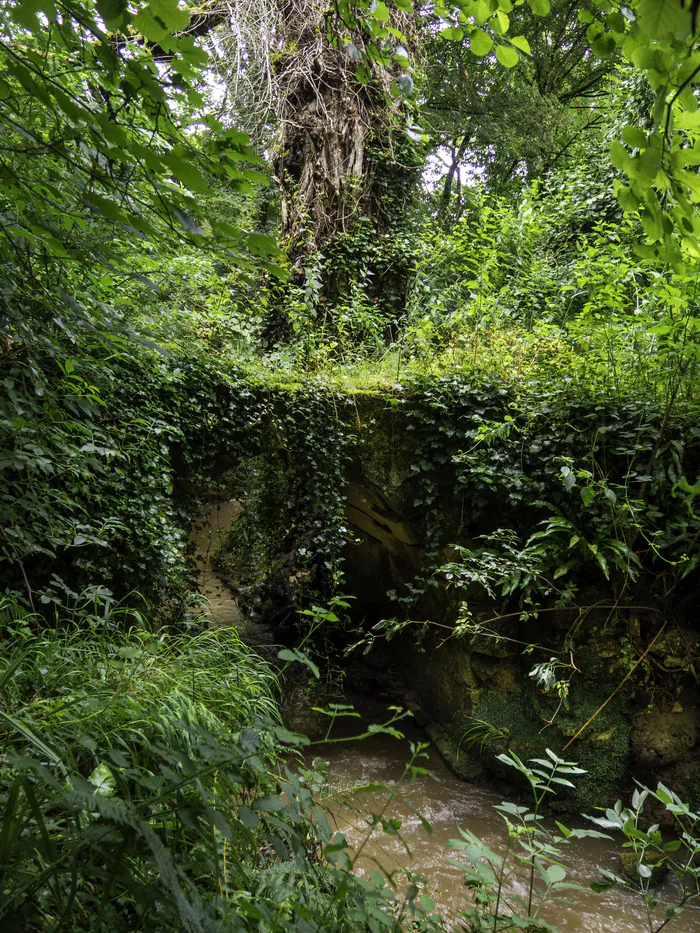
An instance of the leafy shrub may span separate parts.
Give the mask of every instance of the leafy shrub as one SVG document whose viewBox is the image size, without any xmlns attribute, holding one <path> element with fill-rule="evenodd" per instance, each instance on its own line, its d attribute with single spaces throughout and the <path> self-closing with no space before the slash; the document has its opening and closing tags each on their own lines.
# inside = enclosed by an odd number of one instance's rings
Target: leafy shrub
<svg viewBox="0 0 700 933">
<path fill-rule="evenodd" d="M 282 728 L 275 699 L 275 674 L 243 645 L 233 629 L 183 636 L 139 626 L 120 632 L 111 625 L 66 625 L 34 635 L 31 616 L 6 603 L 5 648 L 0 668 L 0 727 L 5 751 L 0 764 L 0 920 L 7 931 L 211 931 L 215 930 L 310 931 L 315 929 L 399 931 L 395 910 L 421 915 L 413 902 L 398 903 L 382 879 L 369 881 L 353 876 L 343 836 L 333 832 L 315 801 L 326 775 L 303 766 L 297 752 L 304 740 Z"/>
</svg>

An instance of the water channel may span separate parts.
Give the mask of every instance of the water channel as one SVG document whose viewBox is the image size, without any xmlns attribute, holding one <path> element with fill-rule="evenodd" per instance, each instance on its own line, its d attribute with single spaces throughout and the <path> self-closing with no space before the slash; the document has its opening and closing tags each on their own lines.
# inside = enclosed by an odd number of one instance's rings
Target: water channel
<svg viewBox="0 0 700 933">
<path fill-rule="evenodd" d="M 449 864 L 448 857 L 459 859 L 460 853 L 446 851 L 448 840 L 459 836 L 458 826 L 471 830 L 498 854 L 504 850 L 504 823 L 493 807 L 504 799 L 514 799 L 512 794 L 501 794 L 485 786 L 465 782 L 454 776 L 434 750 L 428 749 L 428 760 L 421 763 L 433 776 L 422 776 L 395 797 L 386 816 L 402 818 L 401 839 L 382 834 L 375 836 L 365 848 L 357 867 L 365 874 L 377 866 L 374 860 L 391 872 L 399 864 L 427 878 L 430 892 L 444 918 L 453 924 L 453 930 L 463 930 L 456 917 L 471 904 L 463 880 L 463 873 Z M 580 884 L 585 890 L 565 892 L 571 904 L 547 904 L 541 917 L 564 933 L 642 933 L 649 930 L 644 906 L 638 895 L 615 888 L 599 895 L 589 889 L 590 880 L 599 879 L 598 866 L 618 872 L 618 844 L 602 840 L 578 840 L 566 847 L 567 862 L 571 869 L 567 880 Z M 329 781 L 343 787 L 376 782 L 394 784 L 400 780 L 410 753 L 407 741 L 426 741 L 425 735 L 408 721 L 399 726 L 407 737 L 404 743 L 383 733 L 355 743 L 334 743 L 314 747 L 313 754 L 330 762 Z M 343 832 L 351 846 L 357 846 L 367 834 L 362 815 L 380 811 L 383 801 L 381 795 L 360 793 L 349 796 L 354 809 L 340 806 L 333 809 L 337 829 Z M 389 719 L 386 704 L 363 697 L 349 698 L 367 721 L 380 723 Z M 695 933 L 700 930 L 700 908 L 690 908 L 665 928 L 670 933 Z M 659 904 L 676 903 L 678 892 L 670 882 L 657 889 Z M 525 895 L 525 878 L 516 883 L 514 894 Z M 665 910 L 658 908 L 654 930 L 665 919 Z M 431 824 L 432 832 L 428 835 L 415 809 Z M 568 826 L 587 825 L 564 820 Z"/>
<path fill-rule="evenodd" d="M 504 851 L 503 821 L 494 808 L 505 796 L 486 786 L 467 783 L 454 776 L 434 750 L 428 748 L 428 758 L 418 763 L 430 772 L 397 792 L 386 815 L 403 820 L 399 837 L 374 834 L 363 850 L 356 870 L 367 874 L 379 864 L 388 872 L 400 865 L 424 877 L 441 914 L 456 932 L 464 929 L 457 915 L 471 905 L 461 872 L 450 865 L 447 858 L 460 855 L 446 851 L 447 840 L 458 837 L 460 826 L 476 834 L 497 853 Z M 615 888 L 600 894 L 590 891 L 590 881 L 599 878 L 598 867 L 617 871 L 618 843 L 599 840 L 577 840 L 566 848 L 570 872 L 566 880 L 580 884 L 585 890 L 566 892 L 570 904 L 548 904 L 541 917 L 564 933 L 645 933 L 649 927 L 643 902 L 636 894 Z M 395 787 L 400 780 L 410 755 L 409 742 L 427 742 L 427 736 L 408 720 L 400 724 L 405 740 L 380 733 L 358 742 L 337 741 L 313 746 L 309 758 L 320 757 L 329 763 L 329 783 L 345 789 L 377 781 Z M 241 510 L 237 502 L 211 503 L 191 533 L 200 570 L 200 590 L 208 599 L 207 620 L 212 626 L 236 625 L 247 643 L 259 647 L 273 641 L 265 627 L 245 620 L 241 615 L 234 595 L 216 576 L 213 557 Z M 351 847 L 360 845 L 367 833 L 366 819 L 383 808 L 381 794 L 347 793 L 349 804 L 331 803 L 331 815 L 338 830 L 343 832 Z M 365 722 L 383 723 L 391 717 L 386 703 L 360 696 L 348 698 Z M 671 933 L 700 933 L 700 907 L 691 907 L 663 928 Z M 677 903 L 678 892 L 672 881 L 657 888 L 659 904 Z M 331 739 L 357 734 L 359 719 L 342 720 Z M 653 930 L 662 923 L 666 913 L 659 907 Z M 432 831 L 428 834 L 416 810 L 429 822 Z M 524 893 L 524 881 L 518 880 L 514 893 Z"/>
</svg>

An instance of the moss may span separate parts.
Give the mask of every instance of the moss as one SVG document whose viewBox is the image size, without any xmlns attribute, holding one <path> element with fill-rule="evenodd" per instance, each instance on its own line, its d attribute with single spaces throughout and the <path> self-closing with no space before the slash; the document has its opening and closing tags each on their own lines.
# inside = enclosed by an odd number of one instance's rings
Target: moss
<svg viewBox="0 0 700 933">
<path fill-rule="evenodd" d="M 608 685 L 581 680 L 572 691 L 569 710 L 558 716 L 552 725 L 547 726 L 546 720 L 551 719 L 558 703 L 554 698 L 545 697 L 529 684 L 524 684 L 521 694 L 505 694 L 495 690 L 483 691 L 474 709 L 473 716 L 510 733 L 509 748 L 524 760 L 545 756 L 547 747 L 562 757 L 577 761 L 588 773 L 577 780 L 575 789 L 560 788 L 550 803 L 553 809 L 577 813 L 604 804 L 617 797 L 628 778 L 630 740 L 630 724 L 625 716 L 623 701 L 617 698 L 606 706 L 577 741 L 565 752 L 563 747 L 602 704 L 609 694 Z M 474 752 L 487 770 L 495 775 L 512 781 L 513 771 L 495 759 L 499 750 L 487 744 L 482 750 Z M 457 729 L 463 735 L 466 724 L 456 721 L 451 731 L 454 741 L 458 741 Z"/>
<path fill-rule="evenodd" d="M 618 858 L 620 873 L 631 882 L 638 887 L 640 886 L 640 877 L 638 869 L 639 859 L 638 854 L 631 850 L 619 853 Z M 644 862 L 652 871 L 650 882 L 653 887 L 663 882 L 669 874 L 668 866 L 662 861 L 655 862 L 649 861 L 645 857 Z"/>
<path fill-rule="evenodd" d="M 485 769 L 479 757 L 460 743 L 457 730 L 445 728 L 433 723 L 426 730 L 437 751 L 453 773 L 465 781 L 475 781 L 483 778 Z"/>
</svg>

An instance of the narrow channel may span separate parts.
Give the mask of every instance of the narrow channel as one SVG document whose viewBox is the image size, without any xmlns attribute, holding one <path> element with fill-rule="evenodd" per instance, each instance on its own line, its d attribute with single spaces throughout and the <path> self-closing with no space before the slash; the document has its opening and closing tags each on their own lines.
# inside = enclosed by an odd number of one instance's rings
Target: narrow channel
<svg viewBox="0 0 700 933">
<path fill-rule="evenodd" d="M 380 864 L 389 872 L 399 865 L 425 877 L 438 909 L 455 931 L 464 929 L 458 922 L 459 913 L 471 906 L 470 896 L 464 884 L 463 873 L 449 864 L 448 858 L 460 859 L 460 853 L 447 851 L 448 840 L 459 836 L 459 826 L 471 831 L 497 853 L 504 851 L 504 822 L 493 806 L 505 799 L 514 800 L 514 792 L 499 793 L 484 785 L 468 783 L 456 777 L 432 748 L 421 763 L 433 776 L 421 776 L 397 796 L 386 816 L 402 819 L 400 839 L 376 831 L 358 861 L 358 870 L 366 874 Z M 578 840 L 566 847 L 567 864 L 572 868 L 566 880 L 581 885 L 583 890 L 565 891 L 570 904 L 547 904 L 541 917 L 564 933 L 642 933 L 649 930 L 644 904 L 638 895 L 614 887 L 601 895 L 590 890 L 590 881 L 599 879 L 598 866 L 618 872 L 619 841 Z M 380 733 L 358 742 L 335 742 L 313 747 L 313 754 L 329 762 L 329 782 L 340 788 L 378 782 L 396 786 L 410 757 L 409 742 L 427 741 L 426 735 L 408 720 L 400 724 L 405 741 Z M 343 833 L 351 846 L 357 846 L 367 834 L 365 818 L 381 809 L 383 799 L 379 794 L 348 793 L 350 806 L 335 805 L 333 811 L 337 829 Z M 386 704 L 363 696 L 348 698 L 365 722 L 383 723 L 391 717 Z M 666 927 L 672 933 L 700 932 L 700 907 L 690 908 Z M 675 882 L 667 882 L 657 888 L 658 902 L 654 930 L 665 920 L 665 904 L 678 902 Z M 346 721 L 336 735 L 348 734 L 347 723 L 359 724 L 356 719 Z M 428 821 L 433 832 L 427 833 L 415 809 Z M 525 894 L 524 881 L 515 885 L 514 893 Z M 562 819 L 570 828 L 586 824 Z M 515 802 L 527 804 L 526 798 Z"/>
<path fill-rule="evenodd" d="M 431 773 L 419 776 L 411 786 L 402 786 L 386 815 L 403 821 L 398 837 L 375 833 L 363 849 L 356 869 L 365 875 L 380 865 L 388 873 L 400 866 L 425 878 L 438 910 L 455 933 L 463 930 L 458 914 L 471 906 L 470 895 L 464 884 L 463 873 L 450 865 L 448 859 L 460 855 L 447 850 L 448 840 L 459 837 L 459 826 L 470 830 L 498 854 L 504 850 L 504 822 L 493 807 L 505 799 L 513 800 L 515 791 L 501 793 L 484 785 L 468 783 L 456 777 L 430 746 L 426 757 L 416 763 Z M 354 694 L 346 699 L 363 718 L 339 720 L 330 736 L 335 741 L 312 745 L 307 756 L 309 764 L 316 756 L 329 763 L 328 781 L 335 792 L 329 805 L 337 830 L 343 832 L 351 847 L 359 846 L 367 834 L 367 820 L 383 806 L 382 794 L 351 792 L 355 788 L 375 782 L 396 787 L 411 756 L 409 744 L 429 742 L 426 734 L 408 719 L 400 723 L 403 741 L 381 732 L 359 741 L 336 741 L 357 734 L 369 723 L 382 724 L 390 719 L 389 703 Z M 581 885 L 582 890 L 566 891 L 568 903 L 549 903 L 541 917 L 563 933 L 646 933 L 649 929 L 645 907 L 639 895 L 616 888 L 598 894 L 590 890 L 590 882 L 599 878 L 598 867 L 618 872 L 619 841 L 578 840 L 565 849 L 570 872 L 566 880 Z M 191 533 L 200 572 L 200 591 L 208 600 L 207 623 L 214 626 L 236 625 L 244 641 L 256 647 L 271 643 L 273 635 L 263 626 L 244 619 L 233 592 L 216 576 L 214 557 L 241 510 L 238 502 L 210 503 Z M 700 907 L 691 907 L 666 927 L 670 933 L 700 933 Z M 673 880 L 656 888 L 659 906 L 654 914 L 656 930 L 665 918 L 665 904 L 677 903 L 678 891 Z M 512 892 L 522 896 L 526 885 L 518 880 Z M 432 830 L 428 834 L 416 811 L 428 821 Z M 577 824 L 564 820 L 572 829 Z"/>
</svg>

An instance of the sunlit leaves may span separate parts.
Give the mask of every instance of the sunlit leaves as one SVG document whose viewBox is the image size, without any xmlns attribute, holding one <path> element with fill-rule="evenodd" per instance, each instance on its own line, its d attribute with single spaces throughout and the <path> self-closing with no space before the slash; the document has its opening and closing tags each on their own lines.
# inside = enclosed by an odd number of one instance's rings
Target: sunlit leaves
<svg viewBox="0 0 700 933">
<path fill-rule="evenodd" d="M 634 148 L 641 149 L 647 145 L 647 134 L 640 128 L 636 126 L 628 125 L 622 129 L 622 136 L 625 142 L 630 146 Z"/>
<path fill-rule="evenodd" d="M 512 45 L 527 55 L 531 55 L 531 50 L 530 45 L 527 39 L 523 36 L 516 36 L 514 37 L 510 37 L 509 41 L 510 41 Z"/>
<path fill-rule="evenodd" d="M 186 28 L 189 22 L 189 12 L 180 8 L 177 0 L 152 0 L 138 13 L 133 22 L 134 26 L 146 39 L 170 46 L 170 36 Z"/>
<path fill-rule="evenodd" d="M 471 51 L 477 56 L 481 57 L 489 53 L 493 47 L 493 41 L 490 35 L 482 29 L 475 29 L 470 36 L 469 43 Z"/>
<path fill-rule="evenodd" d="M 677 0 L 640 0 L 634 9 L 641 32 L 652 39 L 663 39 L 685 38 L 690 34 L 691 24 L 691 14 L 689 5 L 683 5 Z"/>
<path fill-rule="evenodd" d="M 499 62 L 506 68 L 512 68 L 516 66 L 519 59 L 518 52 L 513 48 L 503 45 L 499 45 L 496 49 L 496 56 Z"/>
<path fill-rule="evenodd" d="M 549 0 L 528 0 L 529 5 L 535 15 L 542 17 L 546 17 L 550 11 L 550 4 Z"/>
</svg>

